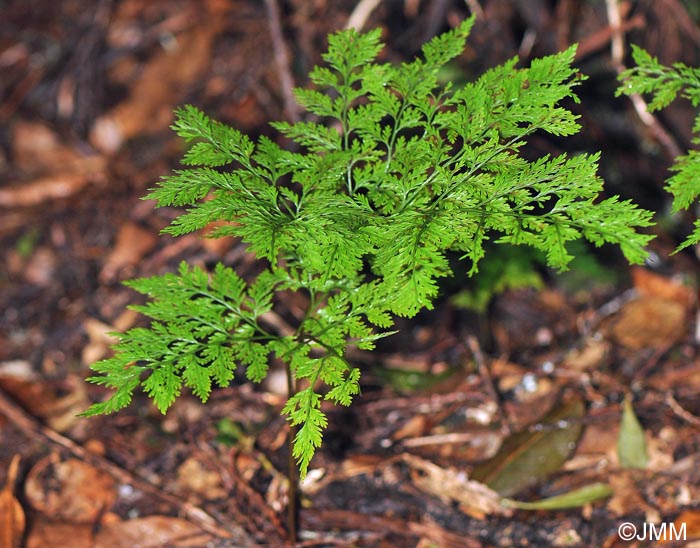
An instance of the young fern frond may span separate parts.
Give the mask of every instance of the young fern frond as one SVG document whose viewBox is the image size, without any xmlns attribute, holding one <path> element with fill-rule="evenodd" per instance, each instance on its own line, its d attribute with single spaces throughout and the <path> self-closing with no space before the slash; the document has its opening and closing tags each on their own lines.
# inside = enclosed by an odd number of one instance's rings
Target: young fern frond
<svg viewBox="0 0 700 548">
<path fill-rule="evenodd" d="M 431 305 L 439 291 L 439 278 L 451 275 L 447 252 L 459 251 L 476 272 L 487 240 L 534 247 L 543 251 L 549 266 L 563 270 L 571 259 L 566 243 L 583 238 L 595 244 L 616 243 L 631 262 L 642 262 L 648 236 L 636 231 L 650 224 L 650 214 L 616 198 L 599 201 L 603 181 L 596 175 L 598 155 L 560 156 L 528 160 L 519 152 L 534 132 L 569 136 L 579 130 L 575 115 L 561 105 L 564 99 L 578 100 L 573 90 L 583 77 L 572 66 L 575 49 L 533 61 L 529 68 L 518 68 L 516 58 L 458 89 L 438 84 L 439 69 L 462 53 L 473 19 L 425 44 L 419 59 L 396 66 L 374 62 L 381 49 L 379 30 L 361 34 L 349 29 L 330 36 L 324 67 L 316 67 L 309 76 L 316 88 L 295 91 L 299 103 L 320 120 L 295 123 L 277 122 L 272 126 L 297 145 L 291 153 L 265 137 L 256 142 L 189 106 L 177 110 L 174 130 L 191 145 L 183 161 L 188 167 L 162 179 L 147 197 L 164 206 L 189 206 L 165 231 L 177 236 L 223 220 L 213 235 L 240 237 L 265 265 L 263 273 L 250 285 L 222 265 L 210 273 L 183 265 L 179 272 L 129 283 L 151 300 L 137 309 L 153 320 L 149 328 L 135 328 L 122 335 L 113 357 L 94 364 L 94 382 L 116 389 L 111 398 L 88 409 L 86 414 L 114 412 L 128 404 L 134 391 L 141 386 L 164 412 L 186 386 L 205 402 L 214 385 L 226 386 L 240 365 L 253 382 L 264 378 L 271 355 L 285 363 L 296 385 L 282 411 L 297 430 L 292 451 L 304 476 L 327 424 L 322 401 L 348 406 L 360 390 L 360 371 L 346 359 L 349 345 L 370 350 L 379 337 L 389 335 L 394 316 L 412 316 Z M 274 294 L 301 292 L 308 307 L 290 335 L 267 330 L 263 315 L 275 306 Z"/>
</svg>

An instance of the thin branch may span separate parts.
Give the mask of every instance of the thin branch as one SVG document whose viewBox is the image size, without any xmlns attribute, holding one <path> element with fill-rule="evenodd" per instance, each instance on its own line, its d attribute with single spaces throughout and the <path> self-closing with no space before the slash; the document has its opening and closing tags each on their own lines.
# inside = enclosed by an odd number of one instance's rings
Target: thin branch
<svg viewBox="0 0 700 548">
<path fill-rule="evenodd" d="M 501 399 L 494 383 L 487 364 L 476 337 L 472 336 L 467 336 L 467 346 L 472 355 L 477 366 L 478 372 L 489 396 L 496 405 L 501 418 L 501 423 L 504 434 L 509 434 L 513 431 L 510 422 L 503 408 Z"/>
<path fill-rule="evenodd" d="M 465 3 L 470 11 L 475 16 L 480 19 L 484 17 L 484 13 L 483 9 L 477 0 L 465 0 Z"/>
<path fill-rule="evenodd" d="M 638 94 L 631 94 L 630 99 L 640 119 L 665 150 L 670 159 L 674 159 L 682 154 L 682 150 L 671 135 L 649 111 L 646 101 Z M 625 70 L 624 58 L 624 25 L 618 0 L 606 0 L 606 7 L 611 29 L 611 53 L 613 64 L 618 74 Z"/>
<path fill-rule="evenodd" d="M 666 393 L 665 402 L 676 415 L 688 423 L 697 428 L 700 428 L 700 418 L 692 414 L 680 405 L 671 392 L 670 391 Z"/>
<path fill-rule="evenodd" d="M 607 15 L 611 29 L 611 55 L 614 66 L 619 70 L 623 67 L 624 51 L 624 40 L 622 28 L 622 18 L 617 0 L 606 0 Z"/>
<path fill-rule="evenodd" d="M 289 483 L 288 490 L 287 519 L 287 525 L 290 542 L 296 543 L 297 539 L 298 512 L 297 507 L 297 501 L 299 494 L 299 482 L 294 455 L 294 440 L 296 435 L 297 429 L 290 421 L 288 434 L 287 445 L 288 450 L 287 459 L 287 478 Z M 289 363 L 285 363 L 287 382 L 287 386 L 288 398 L 291 398 L 296 392 L 295 380 Z"/>
<path fill-rule="evenodd" d="M 279 8 L 277 4 L 276 0 L 265 0 L 265 4 L 267 9 L 270 34 L 271 35 L 275 61 L 280 82 L 281 92 L 283 96 L 285 117 L 291 122 L 295 122 L 299 120 L 299 108 L 293 93 L 294 83 L 289 67 L 289 56 L 283 35 Z"/>
<path fill-rule="evenodd" d="M 401 440 L 401 445 L 405 447 L 422 447 L 432 445 L 437 445 L 444 446 L 450 444 L 468 444 L 473 442 L 478 437 L 483 437 L 483 432 L 452 432 L 452 433 L 428 435 Z"/>
<path fill-rule="evenodd" d="M 354 28 L 355 30 L 360 31 L 367 21 L 370 15 L 383 0 L 361 0 L 357 5 L 351 14 L 346 24 L 346 29 Z"/>
</svg>

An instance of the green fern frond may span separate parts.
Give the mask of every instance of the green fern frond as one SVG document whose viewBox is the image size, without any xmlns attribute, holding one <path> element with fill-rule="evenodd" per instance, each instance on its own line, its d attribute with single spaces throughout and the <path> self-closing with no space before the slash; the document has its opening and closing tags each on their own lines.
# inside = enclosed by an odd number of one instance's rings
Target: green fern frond
<svg viewBox="0 0 700 548">
<path fill-rule="evenodd" d="M 690 67 L 682 63 L 675 63 L 669 67 L 662 65 L 659 60 L 638 46 L 632 45 L 632 55 L 636 66 L 622 72 L 619 78 L 621 84 L 616 92 L 616 96 L 640 94 L 652 97 L 648 105 L 649 111 L 657 111 L 665 108 L 680 96 L 688 100 L 696 108 L 700 103 L 700 68 Z M 672 211 L 676 212 L 687 209 L 700 198 L 700 151 L 690 150 L 687 154 L 677 157 L 671 169 L 675 173 L 667 181 L 666 189 L 673 195 Z M 677 248 L 676 252 L 700 242 L 700 223 L 696 222 L 694 231 Z M 697 145 L 700 141 L 700 113 L 697 113 L 692 129 L 694 136 L 693 143 Z"/>
<path fill-rule="evenodd" d="M 579 239 L 618 245 L 631 262 L 642 262 L 648 237 L 637 230 L 650 224 L 649 213 L 616 198 L 601 199 L 602 181 L 597 175 L 598 155 L 527 158 L 520 151 L 537 131 L 565 137 L 579 131 L 578 118 L 561 103 L 576 99 L 575 88 L 583 78 L 572 65 L 576 48 L 540 59 L 521 69 L 514 58 L 459 89 L 438 83 L 438 75 L 445 64 L 460 56 L 474 21 L 470 19 L 426 44 L 416 60 L 396 66 L 376 61 L 382 48 L 379 29 L 365 34 L 348 29 L 330 36 L 324 66 L 311 70 L 312 89 L 296 90 L 297 101 L 314 117 L 298 123 L 276 122 L 271 126 L 294 145 L 288 151 L 267 136 L 254 140 L 189 106 L 178 109 L 173 127 L 190 145 L 183 158 L 184 168 L 161 180 L 148 196 L 160 206 L 187 206 L 164 232 L 179 236 L 216 223 L 213 237 L 239 237 L 260 262 L 256 279 L 249 282 L 221 264 L 211 272 L 182 264 L 178 272 L 131 281 L 127 285 L 147 296 L 147 303 L 134 307 L 151 320 L 150 326 L 134 328 L 121 335 L 113 357 L 94 364 L 91 381 L 115 390 L 110 398 L 87 409 L 86 414 L 110 413 L 127 406 L 137 388 L 146 392 L 163 413 L 186 388 L 205 402 L 215 386 L 227 386 L 241 367 L 254 383 L 266 378 L 271 354 L 286 365 L 295 387 L 281 411 L 297 430 L 292 449 L 303 478 L 328 424 L 321 402 L 348 405 L 360 391 L 360 371 L 346 356 L 350 346 L 371 350 L 377 339 L 390 335 L 395 316 L 412 316 L 432 305 L 440 290 L 440 279 L 452 274 L 447 253 L 459 251 L 475 273 L 488 241 L 530 246 L 542 251 L 548 265 L 562 270 L 571 259 L 566 243 Z M 301 315 L 288 314 L 292 333 L 269 318 L 292 295 L 304 308 Z"/>
</svg>

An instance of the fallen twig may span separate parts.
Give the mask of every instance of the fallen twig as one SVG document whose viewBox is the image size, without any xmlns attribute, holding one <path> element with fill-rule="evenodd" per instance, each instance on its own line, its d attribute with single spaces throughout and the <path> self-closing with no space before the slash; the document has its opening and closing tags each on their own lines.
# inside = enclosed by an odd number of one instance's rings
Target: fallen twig
<svg viewBox="0 0 700 548">
<path fill-rule="evenodd" d="M 357 5 L 351 14 L 346 24 L 346 29 L 353 28 L 359 32 L 365 24 L 370 15 L 382 1 L 380 0 L 361 0 Z"/>
<path fill-rule="evenodd" d="M 299 117 L 298 110 L 298 105 L 293 94 L 294 82 L 289 67 L 289 57 L 283 35 L 279 10 L 276 0 L 265 0 L 268 16 L 269 27 L 271 36 L 275 60 L 280 81 L 281 92 L 283 96 L 285 116 L 289 121 L 294 122 L 298 121 Z"/>
<path fill-rule="evenodd" d="M 640 119 L 663 148 L 670 159 L 674 159 L 682 155 L 682 150 L 673 138 L 653 115 L 649 111 L 646 101 L 638 94 L 633 94 L 629 97 Z M 620 10 L 619 0 L 606 0 L 607 13 L 610 22 L 611 38 L 611 52 L 612 62 L 618 74 L 626 69 L 623 61 L 624 49 L 624 33 L 627 29 L 626 24 Z"/>
<path fill-rule="evenodd" d="M 497 406 L 499 414 L 501 418 L 503 432 L 506 436 L 513 431 L 509 420 L 503 408 L 501 399 L 496 388 L 489 370 L 477 339 L 472 335 L 467 338 L 467 345 L 472 355 L 477 366 L 478 372 L 489 396 Z"/>
<path fill-rule="evenodd" d="M 692 414 L 680 405 L 671 392 L 670 391 L 665 394 L 665 402 L 676 415 L 691 425 L 696 427 L 700 427 L 700 418 Z"/>
</svg>

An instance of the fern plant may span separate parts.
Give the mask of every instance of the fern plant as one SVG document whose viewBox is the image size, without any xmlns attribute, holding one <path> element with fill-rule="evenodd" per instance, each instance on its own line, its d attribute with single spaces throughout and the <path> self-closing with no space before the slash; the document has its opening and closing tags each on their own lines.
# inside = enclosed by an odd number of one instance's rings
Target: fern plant
<svg viewBox="0 0 700 548">
<path fill-rule="evenodd" d="M 620 78 L 621 84 L 615 95 L 649 94 L 652 98 L 648 105 L 650 111 L 658 111 L 668 106 L 679 96 L 689 100 L 694 108 L 700 104 L 700 68 L 691 67 L 679 62 L 669 66 L 662 65 L 657 58 L 652 56 L 642 48 L 632 45 L 632 54 L 635 66 L 621 73 Z M 672 214 L 689 208 L 700 197 L 700 150 L 691 150 L 686 154 L 677 157 L 671 169 L 675 173 L 667 181 L 666 189 L 673 195 Z M 692 233 L 678 246 L 677 251 L 690 246 L 700 243 L 700 219 L 695 221 Z M 695 135 L 691 142 L 696 145 L 700 144 L 700 112 L 695 118 L 692 130 Z"/>
<path fill-rule="evenodd" d="M 286 363 L 291 391 L 282 412 L 296 430 L 292 452 L 303 478 L 328 422 L 321 402 L 348 405 L 360 390 L 360 371 L 345 356 L 350 345 L 371 350 L 378 338 L 389 335 L 395 316 L 411 316 L 433 305 L 440 278 L 451 274 L 445 253 L 457 250 L 476 272 L 487 240 L 541 249 L 549 266 L 564 270 L 571 259 L 566 243 L 583 238 L 595 244 L 616 243 L 630 262 L 642 262 L 649 237 L 636 230 L 650 224 L 650 213 L 616 197 L 601 199 L 602 181 L 597 175 L 598 154 L 547 156 L 528 161 L 520 151 L 536 131 L 564 137 L 578 132 L 577 117 L 561 104 L 566 99 L 577 101 L 574 88 L 583 78 L 572 65 L 576 48 L 533 61 L 529 68 L 518 68 L 516 57 L 459 89 L 438 85 L 438 70 L 462 53 L 473 19 L 424 45 L 420 58 L 397 66 L 375 61 L 382 48 L 379 29 L 362 35 L 350 29 L 331 35 L 324 65 L 310 72 L 313 89 L 296 89 L 296 99 L 310 114 L 307 122 L 271 124 L 295 146 L 287 150 L 264 136 L 256 141 L 190 106 L 179 109 L 173 129 L 192 145 L 183 157 L 184 168 L 165 178 L 145 197 L 163 206 L 189 206 L 164 232 L 181 236 L 217 222 L 213 237 L 240 237 L 265 267 L 257 278 L 247 282 L 221 263 L 211 272 L 182 263 L 178 272 L 131 281 L 127 285 L 149 297 L 147 304 L 133 307 L 151 319 L 151 326 L 134 328 L 121 335 L 114 356 L 94 364 L 90 381 L 115 389 L 110 398 L 87 409 L 86 415 L 115 412 L 129 404 L 136 389 L 143 389 L 165 413 L 186 386 L 205 402 L 214 385 L 227 386 L 239 368 L 255 383 L 266 376 L 271 358 Z M 292 334 L 277 333 L 265 322 L 265 314 L 280 307 L 290 292 L 302 293 L 307 305 Z"/>
</svg>

